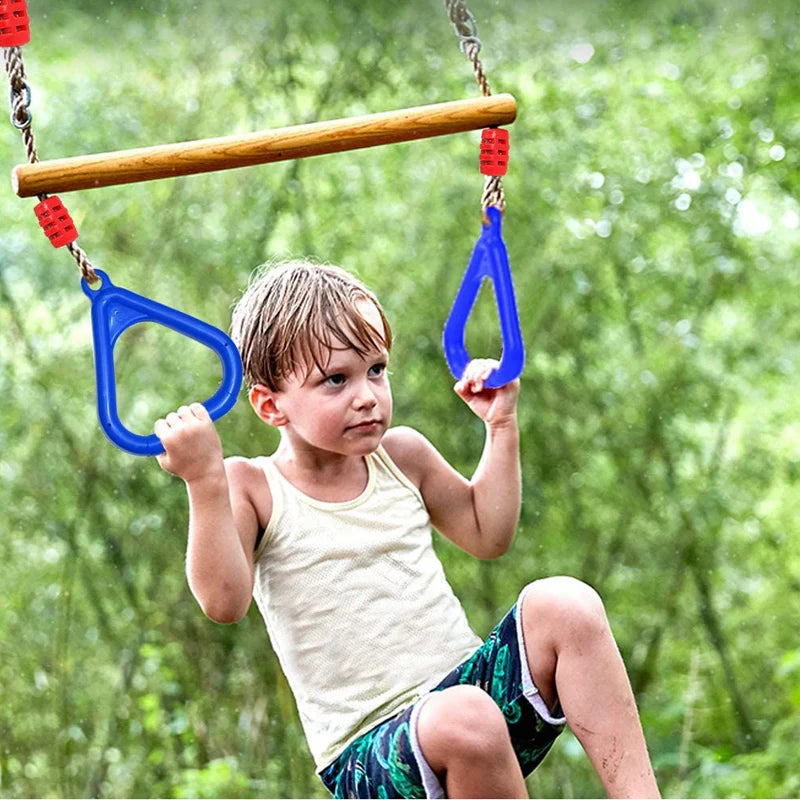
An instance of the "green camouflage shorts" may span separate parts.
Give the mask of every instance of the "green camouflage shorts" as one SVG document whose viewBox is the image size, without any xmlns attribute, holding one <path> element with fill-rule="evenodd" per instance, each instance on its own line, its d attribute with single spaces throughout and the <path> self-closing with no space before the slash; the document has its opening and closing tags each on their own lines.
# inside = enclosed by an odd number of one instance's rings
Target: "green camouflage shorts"
<svg viewBox="0 0 800 800">
<path fill-rule="evenodd" d="M 504 714 L 512 744 L 524 776 L 529 774 L 542 760 L 563 728 L 565 718 L 552 716 L 533 683 L 525 655 L 521 627 L 517 612 L 521 605 L 524 589 L 517 602 L 472 656 L 449 673 L 432 691 L 439 691 L 457 685 L 469 684 L 479 686 L 493 698 Z M 320 778 L 335 798 L 439 798 L 446 796 L 438 779 L 425 760 L 416 738 L 416 721 L 423 699 L 354 740 L 335 761 L 321 772 Z"/>
</svg>

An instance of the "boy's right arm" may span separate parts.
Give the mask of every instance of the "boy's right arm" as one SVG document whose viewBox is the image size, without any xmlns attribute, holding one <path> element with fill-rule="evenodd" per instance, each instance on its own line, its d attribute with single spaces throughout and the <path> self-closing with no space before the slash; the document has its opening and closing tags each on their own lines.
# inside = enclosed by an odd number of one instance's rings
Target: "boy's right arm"
<svg viewBox="0 0 800 800">
<path fill-rule="evenodd" d="M 156 423 L 155 430 L 166 450 L 158 459 L 161 468 L 184 479 L 189 499 L 190 514 L 186 569 L 190 588 L 206 615 L 219 623 L 231 623 L 243 618 L 250 604 L 254 577 L 254 552 L 259 526 L 265 526 L 269 516 L 269 494 L 263 473 L 245 459 L 223 459 L 220 439 L 206 410 L 200 403 L 182 408 Z"/>
</svg>

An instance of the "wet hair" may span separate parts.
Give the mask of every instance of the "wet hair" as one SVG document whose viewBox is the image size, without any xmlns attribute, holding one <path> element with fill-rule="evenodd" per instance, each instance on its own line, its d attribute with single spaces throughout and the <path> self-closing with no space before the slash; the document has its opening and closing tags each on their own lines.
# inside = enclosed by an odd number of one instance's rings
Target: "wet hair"
<svg viewBox="0 0 800 800">
<path fill-rule="evenodd" d="M 231 325 L 231 335 L 241 354 L 245 379 L 249 389 L 260 383 L 274 391 L 280 389 L 283 381 L 295 373 L 309 375 L 315 366 L 324 373 L 331 349 L 348 347 L 365 356 L 377 349 L 391 350 L 392 333 L 378 299 L 362 282 L 340 267 L 301 260 L 262 265 L 254 274 L 248 287 L 234 308 Z M 365 319 L 357 305 L 364 301 L 372 302 L 379 313 L 384 330 L 379 331 Z"/>
</svg>

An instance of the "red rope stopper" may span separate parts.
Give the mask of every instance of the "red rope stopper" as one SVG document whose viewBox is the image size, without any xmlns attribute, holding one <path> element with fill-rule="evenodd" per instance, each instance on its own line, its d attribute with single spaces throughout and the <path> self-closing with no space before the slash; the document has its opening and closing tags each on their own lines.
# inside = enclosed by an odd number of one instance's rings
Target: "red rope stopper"
<svg viewBox="0 0 800 800">
<path fill-rule="evenodd" d="M 0 47 L 13 47 L 25 45 L 30 42 L 30 28 L 26 0 L 0 0 Z"/>
<path fill-rule="evenodd" d="M 480 155 L 480 172 L 485 175 L 492 176 L 502 176 L 506 174 L 508 163 L 509 135 L 507 130 L 498 128 L 486 128 L 482 132 Z"/>
<path fill-rule="evenodd" d="M 34 209 L 40 224 L 46 236 L 53 246 L 57 248 L 67 245 L 75 241 L 78 236 L 78 232 L 67 210 L 57 196 L 51 196 L 36 205 Z"/>
</svg>

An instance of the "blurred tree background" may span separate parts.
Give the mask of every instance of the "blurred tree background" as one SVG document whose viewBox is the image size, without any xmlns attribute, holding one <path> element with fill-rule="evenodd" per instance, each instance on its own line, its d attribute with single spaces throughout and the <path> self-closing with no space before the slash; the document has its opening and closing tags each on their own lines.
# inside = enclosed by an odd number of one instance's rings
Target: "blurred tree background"
<svg viewBox="0 0 800 800">
<path fill-rule="evenodd" d="M 517 95 L 505 229 L 528 353 L 520 406 L 525 486 L 521 525 L 510 555 L 481 563 L 439 540 L 436 548 L 477 632 L 485 634 L 531 578 L 564 572 L 588 581 L 602 593 L 631 675 L 662 790 L 670 796 L 792 797 L 800 794 L 796 747 L 800 736 L 800 421 L 800 202 L 800 15 L 795 1 L 627 0 L 507 2 L 472 0 L 491 87 Z M 96 422 L 89 307 L 72 260 L 41 237 L 29 200 L 0 190 L 0 698 L 0 796 L 325 797 L 302 737 L 294 704 L 255 609 L 235 627 L 207 622 L 189 593 L 183 571 L 187 511 L 183 486 L 150 460 L 126 455 L 107 443 Z M 114 282 L 227 328 L 232 306 L 256 266 L 269 258 L 308 255 L 356 270 L 381 296 L 397 334 L 392 370 L 397 422 L 420 428 L 460 470 L 471 473 L 482 449 L 483 428 L 456 397 L 440 348 L 440 331 L 479 230 L 478 132 L 286 163 L 63 196 L 82 234 L 79 243 Z M 31 4 L 33 42 L 24 49 L 40 155 L 49 158 L 229 134 L 478 95 L 439 0 L 274 0 L 268 4 L 242 0 L 61 0 Z M 220 374 L 216 356 L 162 328 L 144 325 L 125 332 L 116 349 L 121 415 L 140 434 L 178 404 L 211 396 Z M 590 797 L 603 793 L 575 739 L 567 733 L 528 783 L 533 796 Z M 277 441 L 242 400 L 218 425 L 227 455 L 269 452 Z M 497 356 L 500 347 L 491 291 L 486 290 L 468 330 L 471 353 Z M 19 136 L 9 123 L 0 139 L 0 173 L 25 159 Z"/>
</svg>

